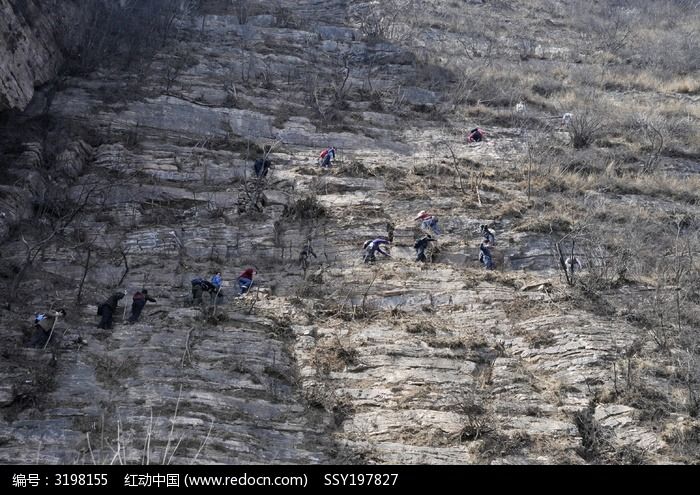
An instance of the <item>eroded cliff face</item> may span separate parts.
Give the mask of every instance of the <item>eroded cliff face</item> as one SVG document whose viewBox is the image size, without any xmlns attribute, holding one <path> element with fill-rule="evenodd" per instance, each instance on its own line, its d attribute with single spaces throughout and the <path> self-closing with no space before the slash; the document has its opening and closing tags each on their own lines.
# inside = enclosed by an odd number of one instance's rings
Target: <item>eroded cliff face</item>
<svg viewBox="0 0 700 495">
<path fill-rule="evenodd" d="M 52 80 L 57 74 L 64 60 L 63 50 L 67 48 L 76 32 L 84 28 L 85 9 L 80 7 L 79 2 L 65 1 L 12 0 L 1 0 L 0 5 L 0 112 L 10 109 L 23 110 L 33 98 L 35 88 Z"/>
<path fill-rule="evenodd" d="M 67 1 L 1 0 L 0 5 L 0 115 L 4 134 L 12 140 L 22 141 L 22 137 L 12 131 L 12 113 L 24 110 L 32 100 L 37 87 L 54 81 L 62 67 L 66 50 L 73 48 L 77 42 L 89 16 L 90 5 Z M 44 197 L 48 188 L 54 187 L 40 171 L 44 168 L 44 156 L 45 146 L 34 143 L 25 147 L 20 158 L 12 165 L 5 163 L 0 188 L 0 240 L 4 240 L 12 227 L 32 216 L 32 207 L 35 201 Z M 35 114 L 46 110 L 47 100 L 45 95 L 35 101 Z"/>
<path fill-rule="evenodd" d="M 527 145 L 519 128 L 489 125 L 489 140 L 473 146 L 464 142 L 462 115 L 436 112 L 445 97 L 439 69 L 417 61 L 416 54 L 395 43 L 366 40 L 354 17 L 364 2 L 301 0 L 268 4 L 209 1 L 178 20 L 174 38 L 147 64 L 127 70 L 100 70 L 88 76 L 70 78 L 56 91 L 45 114 L 28 113 L 15 121 L 18 138 L 4 149 L 8 175 L 0 206 L 6 219 L 27 220 L 18 232 L 5 226 L 0 269 L 7 303 L 0 310 L 0 329 L 4 344 L 0 366 L 0 462 L 162 463 L 582 463 L 605 457 L 612 462 L 670 462 L 684 457 L 670 442 L 694 431 L 696 421 L 677 410 L 648 416 L 648 403 L 683 402 L 687 385 L 676 379 L 670 362 L 660 360 L 651 366 L 635 360 L 654 346 L 623 312 L 628 303 L 623 290 L 606 304 L 582 303 L 563 285 L 547 233 L 523 227 L 527 198 L 521 180 Z M 437 213 L 443 231 L 433 263 L 417 264 L 412 246 L 420 232 L 413 217 L 424 208 Z M 69 309 L 47 350 L 27 348 L 32 313 L 52 305 Z M 190 279 L 223 271 L 225 298 L 202 308 L 191 304 Z M 498 271 L 486 273 L 476 260 L 480 223 L 496 223 Z M 96 306 L 117 289 L 129 291 L 116 314 L 114 330 L 96 329 Z M 382 235 L 393 236 L 392 258 L 364 265 L 360 249 L 364 240 Z M 154 298 L 136 324 L 125 324 L 124 302 L 144 286 Z M 252 293 L 235 299 L 237 273 L 254 264 L 259 270 Z M 274 168 L 264 180 L 252 176 L 252 161 L 269 145 Z M 338 162 L 329 171 L 317 168 L 318 151 L 329 144 L 339 148 Z M 644 396 L 632 403 L 620 393 L 625 381 L 644 380 Z M 299 251 L 310 243 L 317 255 L 305 271 L 298 262 Z M 597 194 L 599 204 L 615 205 L 615 194 Z M 88 344 L 74 343 L 79 334 Z"/>
</svg>

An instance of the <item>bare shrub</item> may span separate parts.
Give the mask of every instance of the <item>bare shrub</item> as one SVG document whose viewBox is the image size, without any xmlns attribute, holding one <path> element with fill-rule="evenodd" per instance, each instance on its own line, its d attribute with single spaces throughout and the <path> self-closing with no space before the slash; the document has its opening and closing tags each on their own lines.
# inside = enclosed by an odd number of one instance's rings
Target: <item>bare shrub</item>
<svg viewBox="0 0 700 495">
<path fill-rule="evenodd" d="M 434 325 L 428 321 L 418 321 L 407 325 L 406 330 L 409 334 L 435 335 L 436 331 Z"/>
<path fill-rule="evenodd" d="M 306 24 L 305 19 L 296 14 L 292 9 L 280 5 L 278 1 L 275 5 L 274 15 L 277 27 L 284 28 L 295 29 L 300 30 L 304 28 Z"/>
<path fill-rule="evenodd" d="M 562 82 L 555 79 L 549 78 L 543 78 L 531 85 L 531 90 L 536 94 L 545 97 L 550 97 L 565 90 L 565 87 Z"/>
<path fill-rule="evenodd" d="M 586 257 L 589 261 L 585 273 L 581 274 L 580 279 L 581 284 L 589 290 L 598 291 L 617 287 L 627 280 L 628 273 L 632 256 L 632 252 L 628 249 L 624 247 L 617 247 L 607 248 L 603 246 L 597 246 L 587 251 Z"/>
<path fill-rule="evenodd" d="M 127 67 L 140 60 L 151 58 L 168 41 L 178 18 L 191 15 L 197 7 L 197 2 L 190 0 L 156 0 L 142 1 L 128 0 L 124 2 L 106 2 L 99 0 L 87 0 L 83 2 L 85 11 L 90 13 L 89 24 L 79 40 L 71 39 L 75 36 L 72 30 L 67 30 L 61 42 L 69 57 L 69 70 L 80 73 L 91 70 L 96 67 L 111 64 L 120 64 Z"/>
<path fill-rule="evenodd" d="M 243 25 L 247 24 L 250 13 L 250 4 L 249 0 L 231 0 L 231 4 L 233 5 L 234 11 L 238 18 L 239 24 Z"/>
<path fill-rule="evenodd" d="M 524 38 L 519 39 L 518 46 L 519 56 L 521 60 L 525 61 L 529 59 L 534 57 L 536 52 L 536 42 L 530 38 Z"/>
<path fill-rule="evenodd" d="M 407 40 L 411 35 L 411 24 L 415 20 L 414 16 L 417 12 L 417 2 L 413 0 L 384 0 L 380 2 L 369 2 L 358 5 L 353 9 L 352 18 L 358 25 L 360 32 L 370 41 L 389 40 L 398 42 Z"/>
<path fill-rule="evenodd" d="M 462 72 L 455 76 L 450 73 L 449 83 L 456 76 L 457 82 L 451 85 L 446 100 L 452 109 L 462 104 L 477 106 L 469 111 L 482 121 L 479 112 L 484 112 L 483 106 L 490 107 L 504 107 L 511 108 L 515 102 L 519 102 L 522 85 L 521 75 L 503 64 L 496 63 L 490 62 L 473 62 Z"/>
<path fill-rule="evenodd" d="M 592 144 L 600 134 L 605 124 L 604 117 L 598 112 L 590 108 L 585 108 L 575 112 L 567 126 L 567 131 L 570 137 L 573 147 L 577 149 L 584 148 Z"/>
<path fill-rule="evenodd" d="M 594 22 L 589 22 L 592 32 L 599 43 L 598 48 L 606 50 L 614 54 L 618 53 L 628 44 L 633 32 L 633 24 L 635 20 L 630 9 L 619 6 L 606 4 L 602 6 L 602 11 L 594 17 Z"/>
<path fill-rule="evenodd" d="M 313 357 L 315 365 L 318 371 L 324 374 L 335 371 L 341 371 L 349 366 L 353 366 L 357 364 L 359 354 L 357 350 L 343 343 L 336 334 L 334 341 L 328 341 L 316 347 L 315 352 Z"/>
<path fill-rule="evenodd" d="M 341 175 L 352 177 L 361 177 L 363 178 L 376 175 L 362 162 L 357 160 L 354 160 L 349 163 L 341 166 L 339 171 Z"/>
<path fill-rule="evenodd" d="M 494 421 L 493 417 L 477 400 L 476 394 L 472 393 L 466 393 L 459 401 L 456 406 L 456 411 L 463 416 L 463 425 L 457 435 L 457 439 L 461 442 L 473 441 L 477 440 L 487 433 L 493 431 Z"/>
<path fill-rule="evenodd" d="M 574 416 L 574 421 L 578 429 L 581 439 L 581 446 L 578 450 L 579 455 L 588 461 L 594 461 L 598 459 L 607 445 L 607 440 L 606 435 L 598 422 L 594 417 L 595 407 L 591 404 L 588 408 L 578 412 Z"/>
<path fill-rule="evenodd" d="M 315 194 L 308 194 L 295 200 L 285 207 L 284 216 L 288 217 L 295 220 L 309 220 L 321 218 L 327 216 L 328 212 L 325 206 L 322 205 Z"/>
</svg>

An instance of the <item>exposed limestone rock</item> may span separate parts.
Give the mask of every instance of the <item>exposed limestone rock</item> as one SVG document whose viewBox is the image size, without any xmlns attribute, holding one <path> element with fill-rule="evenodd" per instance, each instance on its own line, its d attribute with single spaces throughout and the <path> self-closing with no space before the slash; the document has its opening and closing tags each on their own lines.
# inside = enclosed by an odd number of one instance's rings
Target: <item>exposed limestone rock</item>
<svg viewBox="0 0 700 495">
<path fill-rule="evenodd" d="M 57 73 L 63 61 L 62 49 L 67 38 L 63 37 L 68 22 L 73 30 L 79 29 L 81 17 L 79 7 L 72 2 L 51 3 L 34 0 L 1 0 L 0 5 L 0 70 L 0 112 L 9 108 L 24 109 L 33 97 L 35 87 L 50 81 Z"/>
<path fill-rule="evenodd" d="M 86 164 L 91 158 L 92 148 L 83 141 L 73 143 L 56 157 L 56 162 L 53 167 L 54 172 L 61 174 L 70 179 L 75 179 L 82 174 Z"/>
<path fill-rule="evenodd" d="M 415 87 L 406 87 L 401 89 L 401 97 L 405 98 L 406 102 L 415 105 L 434 105 L 437 101 L 437 97 L 435 93 L 431 91 Z"/>
<path fill-rule="evenodd" d="M 415 54 L 394 44 L 362 42 L 356 26 L 345 26 L 350 1 L 299 0 L 278 2 L 246 20 L 234 14 L 228 2 L 209 2 L 210 10 L 182 23 L 175 39 L 144 72 L 101 72 L 67 80 L 50 101 L 49 114 L 70 138 L 49 148 L 38 142 L 25 143 L 7 157 L 8 168 L 0 186 L 0 233 L 3 275 L 11 284 L 26 259 L 26 244 L 11 228 L 32 217 L 33 205 L 51 189 L 64 191 L 67 206 L 79 201 L 88 187 L 99 185 L 76 219 L 42 246 L 20 286 L 20 299 L 0 308 L 0 331 L 7 350 L 0 362 L 0 462 L 35 463 L 146 462 L 241 464 L 250 463 L 548 464 L 596 462 L 583 454 L 585 427 L 593 428 L 604 448 L 643 453 L 647 462 L 669 462 L 671 445 L 697 436 L 697 420 L 660 411 L 658 418 L 643 417 L 632 393 L 648 387 L 677 396 L 686 393 L 673 370 L 661 370 L 633 386 L 636 345 L 645 330 L 563 285 L 548 235 L 520 228 L 513 215 L 496 216 L 505 201 L 525 202 L 521 170 L 528 148 L 517 130 L 494 126 L 495 139 L 473 145 L 445 128 L 450 122 L 429 119 L 412 106 L 435 106 L 444 96 L 438 88 L 417 87 Z M 70 308 L 48 351 L 27 348 L 33 313 L 53 305 Z M 413 243 L 422 233 L 415 213 L 424 209 L 436 212 L 441 230 L 431 263 L 417 263 Z M 496 223 L 498 270 L 486 271 L 478 264 L 479 224 Z M 191 279 L 223 272 L 222 296 L 192 305 Z M 340 104 L 334 97 L 340 64 L 328 54 L 350 54 L 353 90 Z M 97 329 L 97 306 L 115 291 L 126 290 L 110 330 Z M 391 237 L 390 257 L 363 263 L 362 243 L 380 236 Z M 147 305 L 137 323 L 126 324 L 132 293 L 144 288 L 158 301 Z M 35 242 L 66 212 L 58 210 L 18 232 Z M 252 163 L 271 145 L 273 166 L 267 177 L 254 177 Z M 239 296 L 237 277 L 247 266 L 258 270 L 250 293 Z M 319 151 L 330 145 L 338 147 L 336 162 L 327 170 L 317 166 Z M 506 177 L 486 190 L 468 182 L 484 171 Z M 172 61 L 178 52 L 192 58 L 174 79 Z M 316 253 L 304 265 L 299 253 L 309 245 Z M 368 77 L 379 64 L 383 68 L 369 90 Z M 456 162 L 441 146 L 452 141 Z M 115 459 L 116 443 L 128 448 Z M 621 368 L 630 383 L 627 397 Z"/>
<path fill-rule="evenodd" d="M 323 40 L 340 41 L 344 41 L 348 42 L 355 41 L 358 37 L 358 36 L 354 29 L 342 27 L 330 26 L 317 26 L 316 30 Z"/>
</svg>

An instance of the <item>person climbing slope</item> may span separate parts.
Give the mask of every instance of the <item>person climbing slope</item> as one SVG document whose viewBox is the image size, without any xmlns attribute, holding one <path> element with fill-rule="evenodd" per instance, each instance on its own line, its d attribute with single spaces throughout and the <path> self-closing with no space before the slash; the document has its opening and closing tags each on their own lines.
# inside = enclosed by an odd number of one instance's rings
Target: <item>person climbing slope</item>
<svg viewBox="0 0 700 495">
<path fill-rule="evenodd" d="M 319 162 L 322 167 L 327 168 L 331 167 L 331 162 L 335 160 L 336 152 L 335 147 L 329 147 L 320 153 L 319 158 Z"/>
<path fill-rule="evenodd" d="M 253 283 L 254 275 L 258 272 L 253 268 L 248 268 L 242 272 L 239 276 L 238 281 L 239 286 L 241 295 L 246 294 L 250 289 Z"/>
<path fill-rule="evenodd" d="M 134 323 L 138 321 L 141 313 L 147 302 L 157 302 L 156 300 L 148 295 L 148 290 L 144 289 L 141 291 L 137 291 L 134 295 L 132 299 L 132 303 L 131 314 L 128 320 L 130 323 Z"/>
<path fill-rule="evenodd" d="M 30 342 L 31 347 L 43 347 L 47 342 L 51 335 L 52 329 L 53 331 L 58 320 L 58 319 L 66 316 L 66 312 L 63 308 L 56 311 L 50 310 L 43 313 L 39 313 L 35 315 L 34 324 L 35 322 L 35 331 Z"/>
<path fill-rule="evenodd" d="M 98 328 L 107 329 L 111 329 L 113 322 L 113 315 L 117 310 L 119 302 L 125 295 L 122 291 L 117 293 L 113 293 L 105 302 L 98 306 L 98 311 L 97 313 L 101 318 Z"/>
<path fill-rule="evenodd" d="M 441 234 L 441 232 L 438 226 L 438 219 L 436 216 L 426 212 L 425 210 L 421 210 L 418 214 L 413 220 L 421 220 L 421 229 L 428 234 L 433 234 L 437 236 Z"/>
<path fill-rule="evenodd" d="M 436 242 L 436 239 L 429 235 L 426 235 L 420 239 L 415 242 L 414 247 L 417 255 L 416 260 L 418 262 L 426 262 L 427 258 L 425 254 L 425 250 L 429 247 L 430 242 Z"/>
<path fill-rule="evenodd" d="M 484 224 L 480 225 L 480 232 L 482 236 L 483 240 L 488 241 L 491 247 L 495 247 L 496 243 L 495 241 L 495 237 L 494 233 L 490 230 L 488 224 Z"/>
<path fill-rule="evenodd" d="M 268 159 L 260 158 L 254 161 L 254 170 L 256 177 L 266 177 L 272 165 L 271 161 Z"/>
<path fill-rule="evenodd" d="M 313 250 L 312 246 L 310 245 L 305 246 L 300 253 L 299 262 L 303 270 L 307 270 L 310 263 L 309 256 L 314 256 L 312 257 L 317 258 L 317 256 Z"/>
<path fill-rule="evenodd" d="M 490 250 L 490 245 L 489 241 L 485 240 L 480 244 L 479 260 L 484 266 L 488 270 L 492 270 L 496 267 L 493 261 L 493 257 Z"/>
<path fill-rule="evenodd" d="M 193 304 L 202 304 L 202 297 L 204 292 L 215 293 L 216 289 L 213 284 L 201 278 L 197 277 L 191 281 L 192 288 Z"/>
<path fill-rule="evenodd" d="M 381 254 L 386 257 L 391 257 L 389 254 L 381 249 L 381 245 L 390 245 L 391 243 L 386 239 L 381 238 L 377 238 L 373 240 L 368 240 L 363 244 L 364 255 L 363 259 L 364 263 L 368 263 L 376 261 L 376 254 L 377 252 Z"/>
<path fill-rule="evenodd" d="M 478 127 L 473 129 L 469 132 L 469 133 L 467 137 L 467 141 L 471 143 L 472 142 L 480 142 L 484 139 L 486 134 L 483 130 Z"/>
</svg>

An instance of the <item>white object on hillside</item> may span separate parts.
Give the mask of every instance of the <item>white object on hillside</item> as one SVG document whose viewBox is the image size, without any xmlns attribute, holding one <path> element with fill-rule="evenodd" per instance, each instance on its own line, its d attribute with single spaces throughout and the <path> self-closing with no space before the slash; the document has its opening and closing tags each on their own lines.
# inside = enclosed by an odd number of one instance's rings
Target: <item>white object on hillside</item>
<svg viewBox="0 0 700 495">
<path fill-rule="evenodd" d="M 517 113 L 521 113 L 525 111 L 525 104 L 521 101 L 522 102 L 518 102 L 515 106 L 515 112 Z"/>
<path fill-rule="evenodd" d="M 576 271 L 580 270 L 584 267 L 583 266 L 581 262 L 577 257 L 573 257 L 573 259 L 570 255 L 565 261 L 565 266 L 567 271 L 571 274 L 572 274 Z"/>
<path fill-rule="evenodd" d="M 562 125 L 565 126 L 570 124 L 573 118 L 573 114 L 571 113 L 564 113 L 562 117 Z"/>
</svg>

